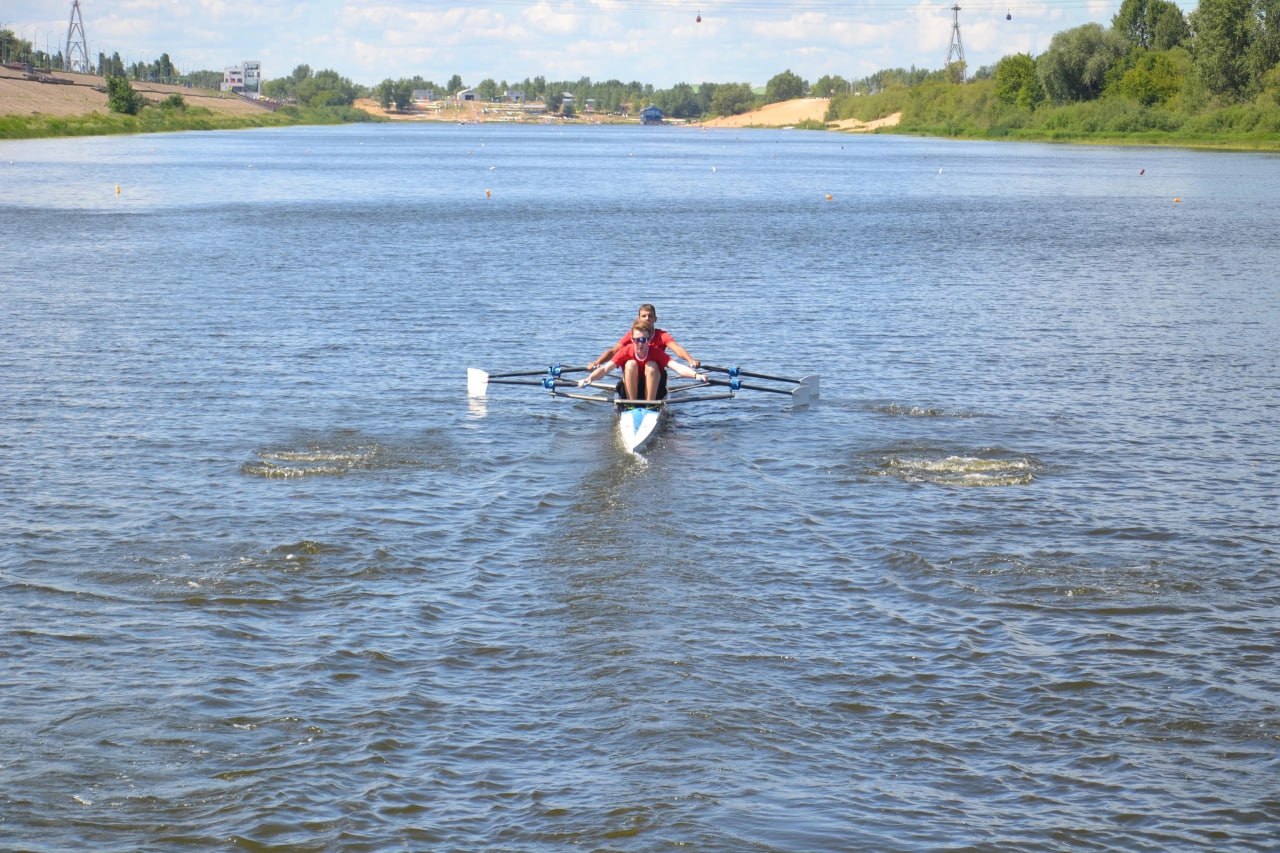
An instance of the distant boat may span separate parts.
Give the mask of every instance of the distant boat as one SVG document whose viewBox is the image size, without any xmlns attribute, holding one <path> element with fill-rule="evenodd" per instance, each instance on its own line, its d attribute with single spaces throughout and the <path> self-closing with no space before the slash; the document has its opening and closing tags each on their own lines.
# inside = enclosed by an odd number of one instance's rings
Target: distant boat
<svg viewBox="0 0 1280 853">
<path fill-rule="evenodd" d="M 662 111 L 654 105 L 651 104 L 641 112 L 642 125 L 659 125 L 664 123 L 664 115 Z"/>
</svg>

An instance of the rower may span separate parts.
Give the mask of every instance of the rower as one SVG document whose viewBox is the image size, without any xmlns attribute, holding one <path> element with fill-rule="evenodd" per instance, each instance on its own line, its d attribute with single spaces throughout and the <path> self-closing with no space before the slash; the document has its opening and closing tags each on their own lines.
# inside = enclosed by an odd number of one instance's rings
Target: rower
<svg viewBox="0 0 1280 853">
<path fill-rule="evenodd" d="M 620 346 L 609 361 L 598 365 L 583 379 L 578 382 L 579 387 L 584 387 L 616 367 L 622 367 L 623 379 L 618 383 L 617 394 L 624 399 L 657 401 L 666 397 L 666 371 L 668 366 L 681 376 L 707 383 L 707 375 L 672 359 L 663 349 L 654 345 L 655 330 L 650 322 L 638 318 L 634 323 L 624 345 Z"/>
<path fill-rule="evenodd" d="M 689 363 L 695 369 L 700 367 L 700 361 L 694 358 L 665 330 L 654 328 L 650 346 L 661 351 L 669 349 L 678 357 Z M 594 361 L 590 362 L 587 366 L 592 369 L 609 361 L 620 348 L 627 345 L 631 334 L 630 330 L 608 348 Z M 652 326 L 656 326 L 657 315 L 655 306 L 648 302 L 639 306 L 637 319 L 645 321 Z"/>
</svg>

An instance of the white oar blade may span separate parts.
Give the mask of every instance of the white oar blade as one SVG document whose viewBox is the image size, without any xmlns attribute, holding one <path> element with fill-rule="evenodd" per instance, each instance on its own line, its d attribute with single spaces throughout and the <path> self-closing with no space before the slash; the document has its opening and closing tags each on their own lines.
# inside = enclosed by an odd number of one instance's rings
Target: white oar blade
<svg viewBox="0 0 1280 853">
<path fill-rule="evenodd" d="M 811 399 L 811 393 L 808 386 L 802 384 L 797 386 L 792 392 L 792 402 L 793 408 L 799 409 L 808 407 Z"/>
<path fill-rule="evenodd" d="M 487 394 L 487 388 L 489 377 L 489 373 L 477 368 L 467 368 L 467 381 L 468 395 L 471 397 L 485 397 Z"/>
<path fill-rule="evenodd" d="M 817 400 L 820 396 L 820 376 L 816 374 L 802 377 L 798 382 L 803 386 L 808 389 L 809 397 Z"/>
</svg>

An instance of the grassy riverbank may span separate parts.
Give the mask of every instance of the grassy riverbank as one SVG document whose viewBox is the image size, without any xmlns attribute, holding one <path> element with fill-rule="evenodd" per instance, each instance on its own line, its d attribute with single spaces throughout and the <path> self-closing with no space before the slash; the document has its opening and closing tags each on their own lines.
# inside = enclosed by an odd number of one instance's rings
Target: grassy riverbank
<svg viewBox="0 0 1280 853">
<path fill-rule="evenodd" d="M 378 120 L 366 113 L 350 108 L 297 109 L 283 108 L 275 112 L 263 111 L 258 114 L 223 115 L 205 107 L 190 107 L 183 109 L 148 107 L 135 116 L 104 112 L 73 116 L 56 116 L 40 114 L 27 116 L 0 116 L 0 139 L 11 139 L 206 130 L 219 130 L 309 124 L 333 124 Z"/>
<path fill-rule="evenodd" d="M 0 139 L 10 139 L 202 130 L 216 130 L 308 124 L 330 124 L 379 120 L 365 112 L 347 107 L 298 108 L 286 106 L 274 112 L 258 102 L 219 92 L 173 85 L 135 82 L 133 87 L 145 104 L 137 115 L 110 112 L 104 79 L 96 75 L 56 72 L 28 73 L 0 66 Z"/>
<path fill-rule="evenodd" d="M 963 139 L 1038 141 L 1107 144 L 1157 145 L 1218 149 L 1280 151 L 1280 106 L 1260 103 L 1203 106 L 1194 110 L 1180 111 L 1169 107 L 1149 106 L 1118 96 L 1054 106 L 1042 104 L 1033 109 L 1005 103 L 998 97 L 994 80 L 979 80 L 959 85 L 941 81 L 892 90 L 869 96 L 838 96 L 832 100 L 825 118 L 829 122 L 847 119 L 869 120 L 900 111 L 902 119 L 892 132 Z"/>
</svg>

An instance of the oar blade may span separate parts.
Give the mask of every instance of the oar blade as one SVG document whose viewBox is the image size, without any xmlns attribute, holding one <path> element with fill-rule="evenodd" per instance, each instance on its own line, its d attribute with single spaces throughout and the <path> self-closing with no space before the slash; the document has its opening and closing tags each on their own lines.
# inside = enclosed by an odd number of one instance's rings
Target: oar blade
<svg viewBox="0 0 1280 853">
<path fill-rule="evenodd" d="M 476 368 L 467 368 L 467 381 L 468 395 L 471 397 L 485 397 L 487 394 L 487 388 L 489 380 L 489 375 L 486 371 Z"/>
<path fill-rule="evenodd" d="M 809 387 L 803 384 L 798 386 L 791 392 L 792 400 L 792 407 L 795 409 L 807 408 L 811 402 L 812 393 Z"/>
<path fill-rule="evenodd" d="M 816 374 L 804 376 L 800 378 L 799 383 L 808 389 L 810 398 L 817 399 L 820 397 L 820 376 Z"/>
</svg>

